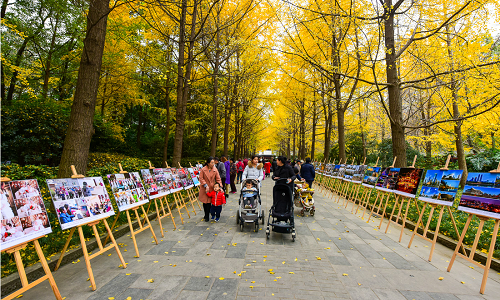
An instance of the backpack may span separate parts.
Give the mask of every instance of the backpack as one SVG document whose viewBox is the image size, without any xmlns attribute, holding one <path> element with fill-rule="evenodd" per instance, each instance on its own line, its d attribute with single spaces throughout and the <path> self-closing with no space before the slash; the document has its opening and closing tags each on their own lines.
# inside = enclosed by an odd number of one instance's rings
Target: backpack
<svg viewBox="0 0 500 300">
<path fill-rule="evenodd" d="M 244 165 L 240 162 L 238 165 L 238 170 L 239 172 L 243 172 L 244 171 L 243 166 Z"/>
</svg>

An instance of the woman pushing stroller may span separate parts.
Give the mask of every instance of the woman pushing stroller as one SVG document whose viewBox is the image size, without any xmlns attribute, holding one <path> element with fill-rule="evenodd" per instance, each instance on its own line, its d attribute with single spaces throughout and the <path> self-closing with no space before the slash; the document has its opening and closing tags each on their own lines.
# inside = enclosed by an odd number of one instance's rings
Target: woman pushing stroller
<svg viewBox="0 0 500 300">
<path fill-rule="evenodd" d="M 279 156 L 277 162 L 277 166 L 273 173 L 272 178 L 273 180 L 277 181 L 276 184 L 278 184 L 278 180 L 287 180 L 286 183 L 290 188 L 293 193 L 294 187 L 294 181 L 296 178 L 295 173 L 291 166 L 286 163 L 287 159 L 287 158 L 283 156 Z"/>
<path fill-rule="evenodd" d="M 256 180 L 259 185 L 259 195 L 260 193 L 261 181 L 262 181 L 264 177 L 262 167 L 263 169 L 263 167 L 262 163 L 259 163 L 259 159 L 258 156 L 254 155 L 253 157 L 252 155 L 252 160 L 248 162 L 248 164 L 245 168 L 243 172 L 242 178 L 242 182 L 244 182 L 248 179 L 251 179 Z"/>
</svg>

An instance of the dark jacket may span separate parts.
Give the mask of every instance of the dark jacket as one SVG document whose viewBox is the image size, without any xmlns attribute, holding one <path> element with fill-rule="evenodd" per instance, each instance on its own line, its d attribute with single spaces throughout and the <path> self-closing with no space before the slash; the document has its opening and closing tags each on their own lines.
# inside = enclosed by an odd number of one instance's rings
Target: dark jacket
<svg viewBox="0 0 500 300">
<path fill-rule="evenodd" d="M 295 174 L 291 166 L 289 165 L 285 165 L 281 166 L 276 166 L 276 168 L 274 172 L 273 171 L 272 179 L 276 181 L 276 178 L 285 179 L 291 179 L 291 182 L 287 185 L 289 185 L 292 191 L 293 191 L 293 183 L 296 178 Z M 283 181 L 281 181 L 281 183 L 286 183 Z"/>
<path fill-rule="evenodd" d="M 220 162 L 214 166 L 217 168 L 217 169 L 219 173 L 220 178 L 226 178 L 226 171 L 225 164 L 221 162 Z"/>
<path fill-rule="evenodd" d="M 315 172 L 314 167 L 313 165 L 309 163 L 305 163 L 301 168 L 301 176 L 307 181 L 313 181 L 315 178 Z"/>
<path fill-rule="evenodd" d="M 277 167 L 277 161 L 275 160 L 273 160 L 272 165 L 271 163 L 272 171 L 274 173 Z"/>
</svg>

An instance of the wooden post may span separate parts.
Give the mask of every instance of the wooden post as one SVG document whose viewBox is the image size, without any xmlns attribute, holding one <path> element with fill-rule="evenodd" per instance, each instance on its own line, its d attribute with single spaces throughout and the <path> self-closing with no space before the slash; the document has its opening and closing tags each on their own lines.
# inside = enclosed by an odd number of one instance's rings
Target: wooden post
<svg viewBox="0 0 500 300">
<path fill-rule="evenodd" d="M 451 155 L 448 155 L 446 162 L 444 167 L 439 169 L 439 170 L 443 170 L 444 171 L 449 170 L 448 167 L 451 157 Z"/>
<path fill-rule="evenodd" d="M 166 167 L 169 168 L 170 168 L 168 165 L 167 161 L 165 161 Z"/>
<path fill-rule="evenodd" d="M 374 166 L 375 167 L 377 167 L 379 161 L 379 157 L 377 157 L 377 160 Z"/>
<path fill-rule="evenodd" d="M 151 163 L 152 162 L 148 161 L 149 167 L 149 169 L 154 169 L 154 168 Z"/>
<path fill-rule="evenodd" d="M 409 167 L 407 168 L 415 168 L 416 158 L 417 160 L 417 155 L 415 155 L 414 158 L 412 165 Z"/>
<path fill-rule="evenodd" d="M 365 165 L 366 161 L 366 157 L 364 157 L 363 164 L 361 165 Z"/>
<path fill-rule="evenodd" d="M 121 163 L 118 163 L 120 171 L 119 173 L 122 174 L 128 173 L 128 172 L 123 170 L 122 167 Z"/>
<path fill-rule="evenodd" d="M 394 158 L 392 165 L 391 164 L 390 168 L 394 168 L 395 163 L 397 158 L 397 156 L 395 157 Z"/>
</svg>

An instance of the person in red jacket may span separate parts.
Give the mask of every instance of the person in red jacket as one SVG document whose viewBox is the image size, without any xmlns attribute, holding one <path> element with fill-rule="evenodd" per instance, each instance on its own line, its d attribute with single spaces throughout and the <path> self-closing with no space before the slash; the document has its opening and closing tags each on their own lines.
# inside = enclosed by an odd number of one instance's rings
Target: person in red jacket
<svg viewBox="0 0 500 300">
<path fill-rule="evenodd" d="M 215 183 L 213 187 L 213 191 L 211 192 L 207 192 L 207 196 L 211 198 L 211 209 L 210 207 L 211 219 L 214 220 L 215 218 L 215 222 L 219 222 L 220 216 L 222 209 L 222 205 L 226 205 L 226 200 L 225 195 L 223 190 L 222 192 L 219 183 Z"/>
<path fill-rule="evenodd" d="M 265 171 L 265 176 L 268 177 L 270 176 L 271 163 L 268 161 L 266 161 L 264 165 Z"/>
</svg>

